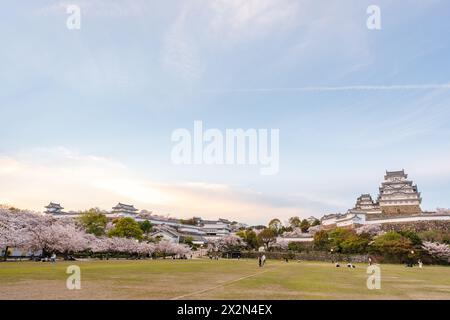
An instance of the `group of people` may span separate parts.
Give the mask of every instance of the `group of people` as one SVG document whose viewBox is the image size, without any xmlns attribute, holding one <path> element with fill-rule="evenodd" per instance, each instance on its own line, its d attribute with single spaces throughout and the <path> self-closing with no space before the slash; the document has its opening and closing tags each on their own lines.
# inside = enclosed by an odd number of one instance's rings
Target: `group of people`
<svg viewBox="0 0 450 320">
<path fill-rule="evenodd" d="M 56 263 L 56 255 L 57 254 L 53 253 L 52 254 L 50 257 L 46 256 L 43 257 L 41 256 L 32 257 L 33 262 L 34 261 L 49 262 Z"/>
<path fill-rule="evenodd" d="M 347 267 L 350 268 L 355 269 L 356 267 L 355 265 L 350 262 L 348 264 L 347 262 Z M 335 267 L 340 268 L 341 266 L 339 262 L 338 261 L 335 265 Z"/>
<path fill-rule="evenodd" d="M 407 267 L 412 267 L 410 268 L 414 267 L 415 264 L 413 263 L 415 262 L 409 261 L 404 265 Z M 423 268 L 423 263 L 421 259 L 419 259 L 417 263 L 417 264 L 419 268 Z"/>
<path fill-rule="evenodd" d="M 264 254 L 260 256 L 259 256 L 258 260 L 259 264 L 259 267 L 263 267 L 265 265 L 266 257 Z"/>
</svg>

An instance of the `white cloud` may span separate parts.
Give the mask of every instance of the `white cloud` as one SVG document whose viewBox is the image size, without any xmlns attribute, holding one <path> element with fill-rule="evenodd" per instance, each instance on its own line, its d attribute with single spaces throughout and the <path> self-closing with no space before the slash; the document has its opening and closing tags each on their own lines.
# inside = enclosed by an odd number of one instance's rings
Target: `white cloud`
<svg viewBox="0 0 450 320">
<path fill-rule="evenodd" d="M 212 31 L 223 39 L 224 36 L 230 38 L 244 38 L 250 36 L 260 36 L 276 30 L 281 30 L 294 26 L 299 7 L 299 1 L 283 0 L 214 0 L 208 2 L 211 12 L 210 20 L 209 24 Z"/>
<path fill-rule="evenodd" d="M 140 209 L 146 209 L 179 217 L 189 217 L 197 214 L 209 218 L 223 217 L 253 223 L 263 223 L 274 215 L 285 217 L 298 214 L 298 209 L 294 206 L 277 206 L 264 199 L 264 195 L 255 196 L 252 192 L 220 184 L 212 184 L 200 182 L 186 182 L 164 183 L 150 180 L 136 174 L 119 162 L 107 158 L 81 154 L 66 148 L 40 148 L 14 155 L 0 155 L 0 193 L 4 202 L 10 205 L 41 211 L 49 201 L 60 202 L 68 210 L 78 210 L 93 207 L 109 209 L 118 202 L 132 203 Z"/>
<path fill-rule="evenodd" d="M 343 91 L 398 91 L 419 90 L 423 90 L 450 89 L 450 83 L 446 84 L 411 84 L 389 85 L 360 85 L 338 86 L 310 86 L 296 87 L 274 88 L 257 88 L 239 89 L 217 90 L 210 90 L 207 92 L 240 92 L 244 93 L 246 92 L 250 93 L 265 92 L 299 92 L 306 91 L 304 92 L 312 91 L 310 92 Z"/>
<path fill-rule="evenodd" d="M 219 47 L 231 46 L 244 40 L 262 36 L 272 32 L 284 30 L 294 25 L 297 9 L 297 2 L 289 0 L 226 0 L 198 1 L 190 0 L 183 2 L 176 17 L 170 26 L 164 40 L 164 47 L 162 53 L 162 63 L 165 68 L 184 80 L 194 81 L 200 79 L 206 70 L 206 64 L 202 61 L 208 59 L 208 53 Z"/>
<path fill-rule="evenodd" d="M 203 67 L 202 66 L 198 52 L 194 42 L 194 38 L 186 31 L 186 26 L 187 6 L 185 6 L 171 27 L 165 39 L 162 61 L 165 68 L 173 72 L 181 78 L 187 80 L 194 80 L 201 77 Z"/>
</svg>

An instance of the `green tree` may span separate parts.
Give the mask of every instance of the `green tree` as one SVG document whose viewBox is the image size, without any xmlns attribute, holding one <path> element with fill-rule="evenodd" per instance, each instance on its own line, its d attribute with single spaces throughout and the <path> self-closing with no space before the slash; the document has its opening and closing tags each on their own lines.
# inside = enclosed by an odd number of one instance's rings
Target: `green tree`
<svg viewBox="0 0 450 320">
<path fill-rule="evenodd" d="M 328 232 L 324 230 L 319 230 L 321 231 L 316 232 L 314 236 L 314 247 L 320 250 L 328 250 L 331 244 L 331 241 L 330 243 Z"/>
<path fill-rule="evenodd" d="M 129 238 L 142 239 L 143 233 L 138 223 L 133 219 L 129 217 L 125 217 L 127 218 L 119 218 L 115 223 L 114 228 L 109 231 L 108 236 L 111 237 L 118 237 Z"/>
<path fill-rule="evenodd" d="M 297 216 L 289 218 L 289 225 L 293 228 L 300 227 L 301 221 L 299 217 Z"/>
<path fill-rule="evenodd" d="M 288 245 L 288 250 L 294 251 L 297 252 L 301 252 L 307 250 L 307 248 L 305 244 L 300 242 L 289 242 Z"/>
<path fill-rule="evenodd" d="M 303 219 L 300 224 L 300 228 L 303 233 L 306 233 L 308 230 L 310 226 L 309 222 L 307 221 L 309 220 Z"/>
<path fill-rule="evenodd" d="M 450 245 L 450 233 L 449 231 L 437 230 L 426 230 L 428 231 L 423 231 L 419 233 L 419 237 L 420 237 L 422 241 L 434 242 L 443 243 Z"/>
<path fill-rule="evenodd" d="M 316 219 L 315 219 L 311 225 L 312 226 L 317 226 L 321 224 L 320 220 Z"/>
<path fill-rule="evenodd" d="M 183 243 L 189 245 L 191 248 L 194 244 L 193 242 L 194 240 L 192 236 L 186 236 L 185 238 L 184 236 Z"/>
<path fill-rule="evenodd" d="M 350 237 L 353 232 L 352 230 L 341 228 L 335 228 L 328 233 L 330 241 L 332 246 L 337 252 L 341 252 L 342 248 L 341 244 L 349 237 Z"/>
<path fill-rule="evenodd" d="M 101 211 L 97 208 L 92 208 L 86 211 L 82 212 L 79 218 L 81 223 L 85 229 L 87 233 L 93 234 L 96 236 L 101 236 L 105 235 L 105 229 L 108 221 L 106 215 L 101 213 Z"/>
<path fill-rule="evenodd" d="M 139 222 L 139 226 L 142 231 L 145 235 L 148 235 L 152 230 L 153 226 L 149 220 L 147 220 Z"/>
<path fill-rule="evenodd" d="M 354 253 L 362 253 L 366 252 L 369 244 L 371 240 L 370 236 L 366 234 L 359 235 L 353 230 L 341 228 L 336 228 L 327 232 L 322 230 L 315 234 L 314 239 L 315 247 L 322 250 L 328 250 L 332 248 L 337 252 L 345 253 L 349 254 Z"/>
<path fill-rule="evenodd" d="M 348 234 L 340 244 L 340 250 L 344 253 L 350 254 L 353 253 L 362 253 L 366 252 L 368 246 L 371 240 L 369 235 L 357 235 L 357 234 L 353 232 Z"/>
<path fill-rule="evenodd" d="M 191 219 L 181 219 L 180 222 L 181 224 L 190 225 L 194 225 L 195 227 L 196 223 L 196 222 L 194 218 L 189 218 Z"/>
<path fill-rule="evenodd" d="M 422 241 L 418 234 L 413 231 L 408 230 L 406 231 L 399 231 L 399 234 L 409 239 L 414 246 L 420 246 L 422 245 Z"/>
<path fill-rule="evenodd" d="M 277 235 L 275 230 L 271 228 L 266 228 L 259 233 L 257 237 L 259 242 L 260 243 L 265 245 L 268 250 L 270 248 L 270 244 L 275 242 L 276 241 L 276 237 Z"/>
<path fill-rule="evenodd" d="M 379 254 L 391 261 L 401 262 L 411 258 L 410 255 L 414 248 L 413 244 L 409 239 L 394 231 L 392 231 L 387 233 L 376 238 L 370 247 L 371 253 Z"/>
<path fill-rule="evenodd" d="M 278 218 L 275 218 L 270 221 L 268 225 L 268 228 L 273 230 L 276 234 L 277 236 L 279 233 L 283 226 L 281 222 Z"/>
<path fill-rule="evenodd" d="M 252 230 L 250 229 L 246 229 L 248 230 L 241 230 L 236 233 L 237 236 L 241 237 L 246 244 L 249 249 L 257 249 L 259 245 L 258 240 L 256 233 Z"/>
</svg>

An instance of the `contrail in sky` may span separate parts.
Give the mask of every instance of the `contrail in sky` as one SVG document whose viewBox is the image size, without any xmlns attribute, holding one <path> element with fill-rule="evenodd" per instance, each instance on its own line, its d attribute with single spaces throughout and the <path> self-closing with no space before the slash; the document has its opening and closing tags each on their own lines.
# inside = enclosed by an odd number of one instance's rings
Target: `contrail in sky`
<svg viewBox="0 0 450 320">
<path fill-rule="evenodd" d="M 406 90 L 425 90 L 446 89 L 450 89 L 450 83 L 446 84 L 419 84 L 397 85 L 363 85 L 341 86 L 313 86 L 297 87 L 275 88 L 254 88 L 244 89 L 207 90 L 205 91 L 213 93 L 226 92 L 246 93 L 259 92 L 295 92 L 334 91 L 390 91 L 399 90 L 397 91 Z"/>
</svg>

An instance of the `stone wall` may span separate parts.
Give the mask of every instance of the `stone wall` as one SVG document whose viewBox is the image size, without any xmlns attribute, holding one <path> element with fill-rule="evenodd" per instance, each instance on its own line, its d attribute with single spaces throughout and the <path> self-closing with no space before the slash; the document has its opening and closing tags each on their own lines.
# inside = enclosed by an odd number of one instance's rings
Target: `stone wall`
<svg viewBox="0 0 450 320">
<path fill-rule="evenodd" d="M 450 221 L 418 221 L 416 222 L 411 222 L 389 223 L 382 223 L 381 228 L 385 231 L 400 231 L 411 230 L 417 232 L 433 230 L 445 231 L 450 232 Z"/>
<path fill-rule="evenodd" d="M 405 206 L 391 206 L 381 207 L 382 211 L 383 214 L 388 215 L 409 215 L 418 214 L 422 212 L 420 206 L 416 205 L 407 205 Z"/>
</svg>

